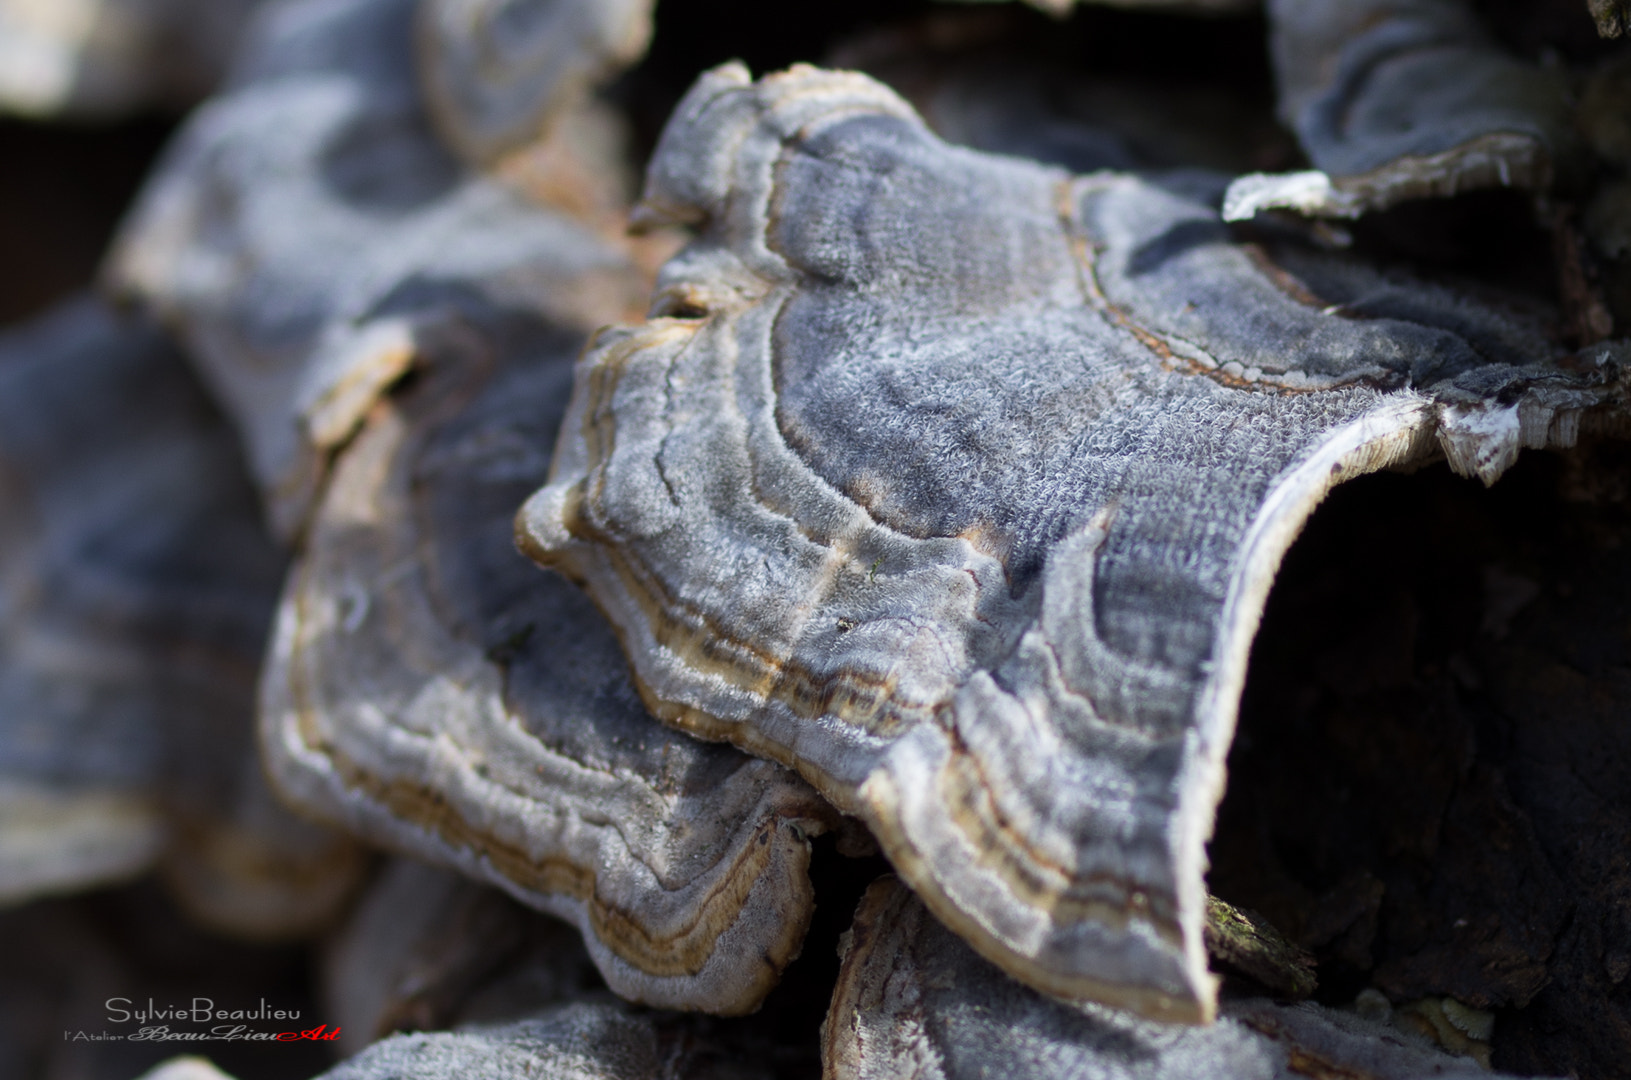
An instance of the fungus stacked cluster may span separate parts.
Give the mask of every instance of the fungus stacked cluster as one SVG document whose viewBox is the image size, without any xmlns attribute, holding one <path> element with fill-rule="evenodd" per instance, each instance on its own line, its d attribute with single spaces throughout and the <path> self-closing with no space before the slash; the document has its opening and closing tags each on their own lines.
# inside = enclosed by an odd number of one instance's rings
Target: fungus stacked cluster
<svg viewBox="0 0 1631 1080">
<path fill-rule="evenodd" d="M 183 124 L 122 225 L 102 269 L 101 289 L 0 340 L 0 898 L 14 902 L 105 885 L 159 867 L 183 906 L 222 933 L 309 941 L 324 933 L 323 990 L 348 1055 L 328 1076 L 1479 1076 L 1550 1069 L 1612 1073 L 1631 1053 L 1631 876 L 1611 854 L 1591 871 L 1532 856 L 1544 885 L 1590 887 L 1523 926 L 1477 905 L 1449 960 L 1434 935 L 1445 904 L 1414 900 L 1377 865 L 1315 887 L 1269 837 L 1208 845 L 1227 788 L 1254 641 L 1283 561 L 1317 507 L 1341 484 L 1447 466 L 1463 483 L 1493 484 L 1549 450 L 1591 545 L 1615 547 L 1627 527 L 1623 455 L 1603 450 L 1631 424 L 1631 57 L 1578 32 L 1589 14 L 1575 0 L 1547 9 L 1570 52 L 1500 5 L 1465 0 L 1154 4 L 1092 22 L 1088 14 L 904 4 L 828 39 L 779 45 L 805 61 L 756 77 L 740 62 L 706 63 L 708 36 L 763 23 L 655 0 L 263 0 L 249 19 L 226 81 Z M 1501 678 L 1456 650 L 1459 701 L 1506 716 L 1508 738 L 1546 754 L 1555 701 L 1596 701 L 1605 758 L 1631 753 L 1631 581 L 1611 573 L 1586 690 Z M 1263 33 L 1273 112 L 1247 76 L 1210 89 L 1048 42 L 1062 27 L 1138 41 L 1194 32 Z M 1555 798 L 1596 800 L 1589 814 L 1548 814 L 1472 762 L 1445 764 L 1519 839 L 1504 841 L 1509 867 L 1534 852 L 1574 841 L 1534 823 L 1631 839 L 1631 799 L 1564 779 Z M 1488 570 L 1480 634 L 1503 641 L 1541 587 L 1498 567 Z M 102 28 L 135 19 L 131 40 L 162 39 L 185 5 L 101 3 Z M 1459 868 L 1427 881 L 1524 888 L 1482 864 L 1434 863 L 1446 808 L 1423 824 L 1425 863 Z M 29 23 L 96 85 L 106 38 Z M 1501 1044 L 1499 1024 L 1541 1000 L 1552 1041 Z M 843 933 L 837 972 L 795 962 L 822 925 Z M 1591 1016 L 1537 998 L 1549 984 L 1594 978 Z M 1631 14 L 1593 3 L 1605 41 Z"/>
</svg>

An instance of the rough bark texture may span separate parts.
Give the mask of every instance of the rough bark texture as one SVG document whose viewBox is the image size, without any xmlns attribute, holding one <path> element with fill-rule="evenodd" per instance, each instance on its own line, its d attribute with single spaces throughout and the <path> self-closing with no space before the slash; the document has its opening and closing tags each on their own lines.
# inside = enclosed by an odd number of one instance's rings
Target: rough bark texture
<svg viewBox="0 0 1631 1080">
<path fill-rule="evenodd" d="M 1117 1003 L 1158 1017 L 1202 1019 L 1213 1003 L 1201 937 L 1203 854 L 1251 636 L 1278 559 L 1316 502 L 1340 479 L 1442 450 L 1458 470 L 1492 482 L 1524 446 L 1573 441 L 1580 409 L 1618 401 L 1620 370 L 1611 349 L 1567 361 L 1539 318 L 1288 243 L 1269 248 L 1237 242 L 1193 187 L 1106 173 L 1083 177 L 945 146 L 891 92 L 864 77 L 797 68 L 752 84 L 739 67 L 707 74 L 677 110 L 650 169 L 643 220 L 694 224 L 702 235 L 664 269 L 648 323 L 601 333 L 582 362 L 551 482 L 518 519 L 531 554 L 584 582 L 619 630 L 648 703 L 668 723 L 785 762 L 873 829 L 894 865 L 942 919 L 1018 977 L 1053 992 Z"/>
<path fill-rule="evenodd" d="M 995 1076 L 1023 1080 L 1070 1076 L 1093 1080 L 1156 1077 L 1166 1080 L 1290 1080 L 1309 1077 L 1398 1080 L 1427 1076 L 1472 1079 L 1491 1075 L 1469 1059 L 1452 1057 L 1357 1016 L 1308 1005 L 1281 1006 L 1260 998 L 1226 1001 L 1219 1021 L 1206 1028 L 1186 1028 L 1145 1021 L 1099 1006 L 1074 1007 L 1046 997 L 1006 977 L 933 919 L 918 899 L 891 877 L 872 886 L 858 910 L 824 1032 L 825 1080 L 968 1080 Z"/>
</svg>

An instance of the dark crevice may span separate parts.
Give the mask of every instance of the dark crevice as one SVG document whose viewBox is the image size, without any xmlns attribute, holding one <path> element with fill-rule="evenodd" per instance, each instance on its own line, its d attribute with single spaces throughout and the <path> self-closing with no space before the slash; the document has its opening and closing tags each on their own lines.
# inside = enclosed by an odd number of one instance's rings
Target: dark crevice
<svg viewBox="0 0 1631 1080">
<path fill-rule="evenodd" d="M 0 324 L 14 322 L 44 310 L 54 302 L 90 284 L 112 234 L 173 126 L 171 119 L 154 117 L 102 127 L 36 124 L 0 117 L 0 218 Z"/>
<path fill-rule="evenodd" d="M 1531 193 L 1508 189 L 1472 192 L 1452 198 L 1407 201 L 1384 211 L 1370 213 L 1351 225 L 1354 252 L 1384 265 L 1404 264 L 1427 277 L 1452 280 L 1479 293 L 1491 288 L 1553 303 L 1558 301 L 1558 274 L 1554 265 L 1552 237 L 1547 223 L 1541 220 Z"/>
<path fill-rule="evenodd" d="M 1345 1007 L 1367 988 L 1381 991 L 1397 1006 L 1440 996 L 1495 1013 L 1494 1064 L 1517 1073 L 1631 1076 L 1631 961 L 1617 959 L 1631 933 L 1631 792 L 1613 781 L 1631 765 L 1631 531 L 1631 446 L 1606 443 L 1563 453 L 1529 453 L 1491 490 L 1453 476 L 1443 467 L 1361 478 L 1338 489 L 1313 518 L 1276 581 L 1255 646 L 1211 855 L 1210 887 L 1224 900 L 1259 912 L 1318 958 L 1319 1001 Z"/>
<path fill-rule="evenodd" d="M 852 858 L 839 854 L 839 835 L 831 834 L 814 839 L 810 875 L 816 890 L 816 908 L 799 957 L 787 968 L 781 981 L 755 1017 L 731 1022 L 749 1026 L 780 1045 L 800 1051 L 801 1057 L 809 1063 L 812 1077 L 819 1074 L 820 1028 L 828 1009 L 840 967 L 838 951 L 841 936 L 849 930 L 860 899 L 869 884 L 892 870 L 880 855 Z"/>
<path fill-rule="evenodd" d="M 629 114 L 635 133 L 635 158 L 642 169 L 674 104 L 702 72 L 730 60 L 743 60 L 756 77 L 798 63 L 824 63 L 837 51 L 876 31 L 957 12 L 957 6 L 925 0 L 833 0 L 822 4 L 775 5 L 743 0 L 660 0 L 656 9 L 655 37 L 647 57 L 606 91 L 606 96 Z M 1056 19 L 1021 4 L 1008 4 L 1000 14 L 1001 34 L 984 52 L 1020 57 L 1029 65 L 1052 65 L 1097 76 L 1122 76 L 1147 81 L 1157 71 L 1162 85 L 1213 87 L 1259 105 L 1266 114 L 1272 106 L 1272 82 L 1267 55 L 1267 26 L 1260 14 L 1224 18 L 1123 11 L 1092 4 L 1079 5 L 1068 18 Z"/>
</svg>

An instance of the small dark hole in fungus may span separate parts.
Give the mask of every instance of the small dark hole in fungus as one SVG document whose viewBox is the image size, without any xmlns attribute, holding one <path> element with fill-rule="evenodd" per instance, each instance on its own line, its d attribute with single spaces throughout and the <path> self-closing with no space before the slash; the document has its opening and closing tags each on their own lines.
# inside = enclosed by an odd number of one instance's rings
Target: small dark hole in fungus
<svg viewBox="0 0 1631 1080">
<path fill-rule="evenodd" d="M 1317 1000 L 1344 1007 L 1370 987 L 1399 1004 L 1436 996 L 1495 1013 L 1494 1067 L 1523 1074 L 1631 1076 L 1631 984 L 1617 960 L 1631 931 L 1631 785 L 1631 569 L 1623 555 L 1631 536 L 1631 447 L 1606 441 L 1563 453 L 1529 453 L 1492 489 L 1452 476 L 1444 466 L 1361 478 L 1336 489 L 1289 554 L 1269 601 L 1253 655 L 1214 840 L 1209 886 L 1221 899 L 1259 912 L 1319 959 Z"/>
</svg>

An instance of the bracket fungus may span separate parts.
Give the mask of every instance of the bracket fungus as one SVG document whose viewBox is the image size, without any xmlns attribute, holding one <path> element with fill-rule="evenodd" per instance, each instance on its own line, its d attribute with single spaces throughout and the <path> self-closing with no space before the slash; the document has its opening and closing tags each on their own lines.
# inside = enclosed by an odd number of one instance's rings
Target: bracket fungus
<svg viewBox="0 0 1631 1080">
<path fill-rule="evenodd" d="M 808 1054 L 791 1050 L 768 1035 L 763 1018 L 733 1021 L 633 1008 L 605 993 L 576 934 L 562 923 L 519 907 L 498 893 L 462 877 L 398 859 L 383 874 L 333 948 L 327 996 L 348 1019 L 339 1029 L 342 1054 L 359 1056 L 325 1076 L 358 1078 L 467 1076 L 601 1080 L 749 1080 L 813 1076 Z M 443 1034 L 390 1036 L 392 1031 L 438 1031 Z"/>
<path fill-rule="evenodd" d="M 415 366 L 424 343 L 458 326 L 465 310 L 533 297 L 554 305 L 563 322 L 592 326 L 617 315 L 629 301 L 627 260 L 564 216 L 540 211 L 497 181 L 463 170 L 430 130 L 412 62 L 413 0 L 306 1 L 277 6 L 251 35 L 231 89 L 195 114 L 139 200 L 110 260 L 108 275 L 119 289 L 148 302 L 175 329 L 239 430 L 277 534 L 290 540 L 304 525 L 332 454 L 352 436 L 372 403 Z"/>
<path fill-rule="evenodd" d="M 740 65 L 707 73 L 676 109 L 651 165 L 640 220 L 696 226 L 699 237 L 664 268 L 648 322 L 600 333 L 582 360 L 550 483 L 524 505 L 517 523 L 527 553 L 583 582 L 618 630 L 649 708 L 670 725 L 783 762 L 869 826 L 900 874 L 944 922 L 1017 978 L 1052 993 L 1124 1006 L 1154 1018 L 1205 1021 L 1216 1001 L 1203 945 L 1205 853 L 1252 636 L 1277 563 L 1322 495 L 1346 477 L 1443 454 L 1458 472 L 1493 482 L 1524 446 L 1571 445 L 1582 419 L 1619 406 L 1625 376 L 1612 346 L 1572 355 L 1546 337 L 1543 313 L 1483 302 L 1353 259 L 1286 244 L 1238 242 L 1208 205 L 1129 174 L 1082 176 L 944 145 L 893 92 L 863 76 L 798 67 L 753 83 Z"/>
<path fill-rule="evenodd" d="M 1631 459 L 1631 55 L 1596 36 L 1625 32 L 1627 0 L 1046 0 L 973 6 L 917 0 L 779 8 L 733 0 L 0 0 L 0 108 L 50 117 L 125 117 L 216 78 L 225 41 L 249 27 L 220 91 L 186 121 L 117 235 L 102 281 L 122 307 L 84 299 L 0 338 L 0 925 L 19 962 L 1 981 L 0 1070 L 132 1075 L 123 1039 L 54 1046 L 94 998 L 262 992 L 278 1017 L 320 1008 L 280 1070 L 341 1080 L 472 1075 L 620 1077 L 1372 1077 L 1626 1074 L 1631 1042 L 1628 931 Z M 149 1076 L 226 1075 L 198 1059 L 177 1059 Z M 160 972 L 154 942 L 187 958 Z"/>
<path fill-rule="evenodd" d="M 654 0 L 427 0 L 419 5 L 419 57 L 429 110 L 448 143 L 470 160 L 483 165 L 543 135 L 560 112 L 579 103 L 593 86 L 643 56 L 651 39 Z"/>
<path fill-rule="evenodd" d="M 826 830 L 838 815 L 785 769 L 669 732 L 647 717 L 626 685 L 625 662 L 594 609 L 565 583 L 539 574 L 511 548 L 513 508 L 543 479 L 574 356 L 590 326 L 626 312 L 645 281 L 626 253 L 584 225 L 458 166 L 428 130 L 410 62 L 413 4 L 402 0 L 282 5 L 251 44 L 239 83 L 193 122 L 138 209 L 116 259 L 115 277 L 174 321 L 243 432 L 272 518 L 303 553 L 288 582 L 261 705 L 268 766 L 294 804 L 381 842 L 459 867 L 578 923 L 614 989 L 651 1003 L 734 1013 L 754 1008 L 798 950 L 810 915 L 807 836 Z M 413 369 L 420 388 L 388 393 Z"/>
<path fill-rule="evenodd" d="M 843 964 L 823 1032 L 824 1080 L 963 1080 L 996 1075 L 1021 1080 L 1080 1075 L 1116 1080 L 1155 1076 L 1170 1080 L 1287 1080 L 1307 1076 L 1404 1080 L 1427 1076 L 1475 1080 L 1493 1075 L 1466 1057 L 1456 1057 L 1354 1014 L 1310 1004 L 1282 1005 L 1254 997 L 1227 1002 L 1217 1023 L 1207 1028 L 1165 1026 L 1099 1006 L 1071 1007 L 1010 980 L 932 918 L 917 898 L 893 878 L 884 878 L 868 889 L 844 943 Z"/>
<path fill-rule="evenodd" d="M 784 1053 L 739 1033 L 716 1033 L 706 1017 L 655 1014 L 617 1002 L 591 998 L 545 1009 L 526 1019 L 502 1025 L 473 1024 L 455 1031 L 402 1034 L 385 1039 L 323 1074 L 318 1080 L 455 1080 L 473 1075 L 502 1080 L 714 1080 L 770 1080 L 790 1075 Z"/>
<path fill-rule="evenodd" d="M 1241 177 L 1231 188 L 1223 216 L 1232 221 L 1275 206 L 1318 216 L 1355 217 L 1411 199 L 1446 197 L 1480 188 L 1509 187 L 1544 191 L 1577 151 L 1566 72 L 1529 63 L 1507 53 L 1464 0 L 1427 0 L 1402 6 L 1382 0 L 1271 0 L 1272 43 L 1282 121 L 1295 132 L 1316 171 Z"/>
<path fill-rule="evenodd" d="M 330 918 L 358 881 L 360 854 L 350 841 L 299 821 L 273 802 L 261 777 L 253 743 L 254 680 L 283 562 L 263 530 L 229 430 L 190 377 L 174 347 L 155 329 L 83 297 L 0 339 L 0 882 L 0 903 L 126 880 L 158 864 L 188 908 L 207 923 L 250 936 L 275 937 L 307 932 Z"/>
<path fill-rule="evenodd" d="M 460 357 L 444 348 L 413 389 L 376 408 L 338 462 L 288 586 L 264 683 L 262 711 L 266 760 L 281 789 L 298 804 L 391 847 L 461 870 L 578 926 L 611 988 L 647 1004 L 732 1014 L 754 1010 L 799 951 L 813 904 L 808 838 L 836 824 L 836 815 L 807 785 L 779 766 L 669 731 L 648 716 L 632 691 L 615 637 L 586 599 L 562 579 L 540 574 L 512 550 L 512 510 L 545 475 L 580 335 L 512 313 L 508 324 L 473 329 Z"/>
</svg>

